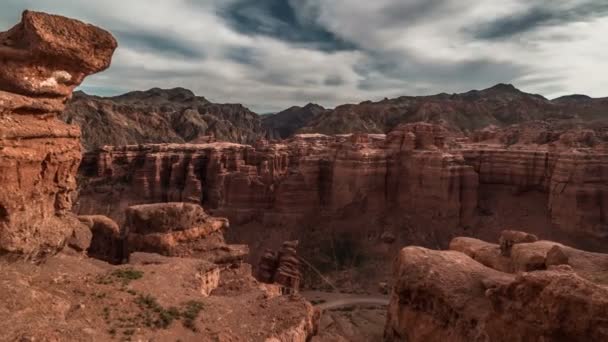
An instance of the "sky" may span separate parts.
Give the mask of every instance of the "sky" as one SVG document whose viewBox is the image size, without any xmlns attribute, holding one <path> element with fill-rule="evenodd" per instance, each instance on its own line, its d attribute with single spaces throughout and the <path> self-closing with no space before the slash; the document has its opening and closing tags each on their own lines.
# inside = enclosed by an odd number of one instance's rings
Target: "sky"
<svg viewBox="0 0 608 342">
<path fill-rule="evenodd" d="M 114 34 L 119 43 L 110 70 L 88 77 L 81 89 L 89 93 L 104 96 L 157 87 L 163 88 L 184 87 L 217 103 L 241 103 L 259 113 L 272 112 L 311 102 L 330 107 L 341 104 L 401 96 L 461 92 L 489 87 L 497 83 L 511 83 L 524 91 L 541 94 L 549 98 L 576 93 L 600 98 L 608 94 L 608 1 L 602 0 L 104 0 L 2 0 L 0 4 L 0 32 L 17 23 L 24 8 L 73 17 L 103 27 Z"/>
</svg>

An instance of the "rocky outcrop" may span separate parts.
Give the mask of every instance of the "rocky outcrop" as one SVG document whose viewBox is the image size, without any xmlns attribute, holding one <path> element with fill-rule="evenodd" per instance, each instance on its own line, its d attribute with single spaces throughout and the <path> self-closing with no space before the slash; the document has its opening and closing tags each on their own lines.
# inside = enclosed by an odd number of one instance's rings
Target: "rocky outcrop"
<svg viewBox="0 0 608 342">
<path fill-rule="evenodd" d="M 77 217 L 83 224 L 87 226 L 92 235 L 90 245 L 87 250 L 88 256 L 114 264 L 119 264 L 123 262 L 125 258 L 123 240 L 124 242 L 124 233 L 117 223 L 105 216 L 99 215 L 86 215 Z"/>
<path fill-rule="evenodd" d="M 268 283 L 276 283 L 293 292 L 298 292 L 302 282 L 301 264 L 296 251 L 299 241 L 286 241 L 278 252 L 274 252 L 268 249 L 261 258 L 258 269 L 258 279 L 263 282 Z"/>
<path fill-rule="evenodd" d="M 21 23 L 9 30 L 0 34 L 0 181 L 4 188 L 0 196 L 0 254 L 18 255 L 33 258 L 56 251 L 62 247 L 68 238 L 74 234 L 79 221 L 70 214 L 73 193 L 76 189 L 76 175 L 81 156 L 80 131 L 77 126 L 67 125 L 56 118 L 57 113 L 62 111 L 74 88 L 80 84 L 87 75 L 104 70 L 109 66 L 116 42 L 108 32 L 75 20 L 36 12 L 24 11 Z M 76 248 L 81 248 L 82 244 L 74 240 Z"/>
<path fill-rule="evenodd" d="M 435 251 L 417 247 L 405 247 L 396 259 L 394 268 L 395 282 L 389 307 L 385 336 L 385 341 L 538 341 L 600 341 L 607 339 L 608 298 L 607 279 L 598 276 L 608 260 L 608 255 L 584 252 L 548 241 L 514 243 L 510 257 L 502 256 L 499 245 L 472 239 L 459 238 L 451 242 L 452 251 Z M 568 265 L 564 264 L 556 266 L 549 263 L 556 248 L 561 249 L 564 256 L 569 256 Z M 504 264 L 511 265 L 510 269 L 503 269 Z M 534 264 L 534 268 L 525 267 Z"/>
<path fill-rule="evenodd" d="M 159 289 L 172 285 L 167 282 L 167 275 L 175 275 L 179 269 L 190 273 L 190 279 L 194 284 L 194 288 L 204 297 L 208 297 L 220 284 L 220 267 L 216 264 L 203 259 L 191 258 L 175 258 L 162 256 L 158 254 L 136 252 L 129 255 L 129 264 L 134 265 L 138 265 L 140 270 L 145 273 L 148 269 L 152 269 L 154 273 L 147 280 L 145 286 Z M 167 292 L 170 293 L 170 288 L 167 288 Z"/>
<path fill-rule="evenodd" d="M 568 265 L 580 276 L 591 281 L 603 284 L 608 282 L 608 277 L 605 277 L 603 270 L 608 264 L 608 255 L 606 254 L 588 252 L 576 249 L 556 242 L 543 240 L 525 241 L 513 244 L 509 255 L 503 255 L 501 242 L 503 238 L 499 238 L 499 245 L 472 238 L 459 237 L 451 241 L 449 248 L 467 255 L 478 262 L 486 266 L 500 271 L 509 273 L 526 272 L 549 269 L 553 266 Z M 514 231 L 506 231 L 502 235 L 508 234 Z M 518 232 L 524 234 L 528 233 Z"/>
<path fill-rule="evenodd" d="M 194 257 L 218 264 L 239 264 L 248 253 L 248 248 L 244 245 L 226 245 L 224 241 L 223 230 L 229 226 L 226 219 L 213 217 L 205 213 L 202 207 L 196 204 L 180 203 L 162 203 L 132 206 L 127 209 L 125 228 L 127 234 L 125 243 L 126 255 L 137 251 L 155 253 L 168 256 Z"/>
<path fill-rule="evenodd" d="M 259 116 L 240 104 L 220 104 L 212 103 L 203 97 L 194 95 L 191 91 L 183 88 L 165 89 L 154 88 L 146 91 L 136 91 L 109 98 L 88 95 L 82 92 L 77 92 L 61 115 L 61 119 L 68 123 L 80 125 L 82 132 L 82 142 L 85 150 L 91 150 L 107 145 L 120 145 L 150 143 L 179 143 L 192 142 L 212 136 L 222 141 L 230 141 L 240 143 L 251 143 L 265 136 L 265 130 L 262 126 L 262 121 Z"/>
</svg>

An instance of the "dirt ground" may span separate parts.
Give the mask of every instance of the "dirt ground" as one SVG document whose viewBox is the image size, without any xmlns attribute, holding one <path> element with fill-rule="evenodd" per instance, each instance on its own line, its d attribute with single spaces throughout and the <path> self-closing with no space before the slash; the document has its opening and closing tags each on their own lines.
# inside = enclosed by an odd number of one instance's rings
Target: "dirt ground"
<svg viewBox="0 0 608 342">
<path fill-rule="evenodd" d="M 265 341 L 270 337 L 303 342 L 312 329 L 313 307 L 302 298 L 294 296 L 277 296 L 261 287 L 250 275 L 247 266 L 223 270 L 220 285 L 209 297 L 202 296 L 194 265 L 197 260 L 170 258 L 160 264 L 114 266 L 95 260 L 72 255 L 60 254 L 49 259 L 42 265 L 34 265 L 26 262 L 0 263 L 0 332 L 0 341 Z"/>
</svg>

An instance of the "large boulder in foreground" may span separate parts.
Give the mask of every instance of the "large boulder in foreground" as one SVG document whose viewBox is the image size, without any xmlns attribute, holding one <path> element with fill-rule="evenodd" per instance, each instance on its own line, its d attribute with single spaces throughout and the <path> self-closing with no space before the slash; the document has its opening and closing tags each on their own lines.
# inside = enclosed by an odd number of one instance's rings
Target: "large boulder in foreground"
<svg viewBox="0 0 608 342">
<path fill-rule="evenodd" d="M 452 251 L 438 251 L 417 247 L 407 247 L 401 251 L 395 263 L 395 273 L 396 281 L 389 306 L 385 335 L 385 341 L 608 341 L 608 289 L 605 285 L 608 280 L 600 276 L 606 268 L 608 255 L 584 252 L 547 241 L 515 243 L 510 257 L 502 256 L 499 244 L 489 244 L 478 240 L 459 238 L 451 243 Z M 524 269 L 531 259 L 536 266 L 533 271 L 512 273 Z M 541 268 L 539 260 L 544 261 Z"/>
<path fill-rule="evenodd" d="M 86 76 L 103 70 L 109 66 L 117 43 L 108 32 L 72 19 L 37 12 L 25 11 L 22 16 L 22 22 L 6 32 L 0 33 L 0 183 L 3 187 L 0 197 L 0 253 L 33 258 L 58 251 L 80 223 L 70 212 L 72 205 L 72 195 L 76 188 L 76 174 L 81 158 L 80 128 L 60 122 L 56 116 L 64 107 L 74 88 L 78 86 Z"/>
</svg>

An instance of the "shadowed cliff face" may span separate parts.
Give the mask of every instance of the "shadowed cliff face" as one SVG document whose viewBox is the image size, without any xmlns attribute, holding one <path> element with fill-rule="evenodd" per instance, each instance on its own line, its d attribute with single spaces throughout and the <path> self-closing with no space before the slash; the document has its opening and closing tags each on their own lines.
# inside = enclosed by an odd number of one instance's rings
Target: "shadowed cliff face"
<svg viewBox="0 0 608 342">
<path fill-rule="evenodd" d="M 357 104 L 348 104 L 339 106 L 332 110 L 320 113 L 300 128 L 298 132 L 311 132 L 329 134 L 340 134 L 357 132 L 378 133 L 386 133 L 395 128 L 398 124 L 422 121 L 433 123 L 440 123 L 455 131 L 470 131 L 483 128 L 489 125 L 504 126 L 538 120 L 548 120 L 584 122 L 595 120 L 605 120 L 605 115 L 608 111 L 608 98 L 594 99 L 582 96 L 565 97 L 551 101 L 539 95 L 525 93 L 508 84 L 499 84 L 493 87 L 479 91 L 475 90 L 459 94 L 441 94 L 429 96 L 406 96 L 374 102 L 368 101 Z"/>
<path fill-rule="evenodd" d="M 82 141 L 86 151 L 105 145 L 119 145 L 145 143 L 180 143 L 196 141 L 211 136 L 218 140 L 242 143 L 251 143 L 265 136 L 259 116 L 239 104 L 214 104 L 202 97 L 196 96 L 188 90 L 180 88 L 170 89 L 161 89 L 156 88 L 146 91 L 139 91 L 109 98 L 104 98 L 88 95 L 81 92 L 76 93 L 61 116 L 64 121 L 79 125 L 83 131 Z"/>
<path fill-rule="evenodd" d="M 543 236 L 598 250 L 604 249 L 607 230 L 606 208 L 608 155 L 605 145 L 605 132 L 577 129 L 561 131 L 547 128 L 521 131 L 513 127 L 505 130 L 483 131 L 470 139 L 453 135 L 440 126 L 418 123 L 401 126 L 387 135 L 358 134 L 342 136 L 298 135 L 291 139 L 274 143 L 260 142 L 255 146 L 226 143 L 109 147 L 86 155 L 81 170 L 84 181 L 76 211 L 83 213 L 98 212 L 122 220 L 122 209 L 130 204 L 178 201 L 200 203 L 215 214 L 228 217 L 231 221 L 230 240 L 250 243 L 254 258 L 260 257 L 256 253 L 290 239 L 301 239 L 303 256 L 313 258 L 316 266 L 329 270 L 379 265 L 369 272 L 387 272 L 382 264 L 404 244 L 417 243 L 431 247 L 445 247 L 452 237 L 460 235 L 494 238 L 505 226 L 529 230 Z M 528 143 L 548 136 L 557 136 L 549 143 Z M 520 132 L 516 141 L 510 138 L 513 131 Z"/>
<path fill-rule="evenodd" d="M 303 107 L 295 106 L 278 113 L 267 115 L 262 118 L 264 126 L 268 132 L 268 137 L 275 139 L 285 139 L 291 136 L 303 127 L 305 127 L 317 116 L 326 111 L 326 109 L 321 106 L 310 103 Z"/>
<path fill-rule="evenodd" d="M 6 32 L 0 33 L 0 183 L 3 187 L 0 197 L 0 254 L 8 253 L 33 258 L 53 252 L 62 247 L 80 223 L 70 214 L 72 205 L 71 198 L 76 187 L 76 174 L 81 158 L 80 131 L 78 127 L 66 124 L 56 118 L 56 114 L 63 109 L 74 88 L 80 84 L 87 75 L 104 70 L 110 65 L 111 57 L 117 45 L 113 37 L 106 31 L 72 19 L 35 12 L 25 11 L 22 16 L 22 22 Z"/>
</svg>

